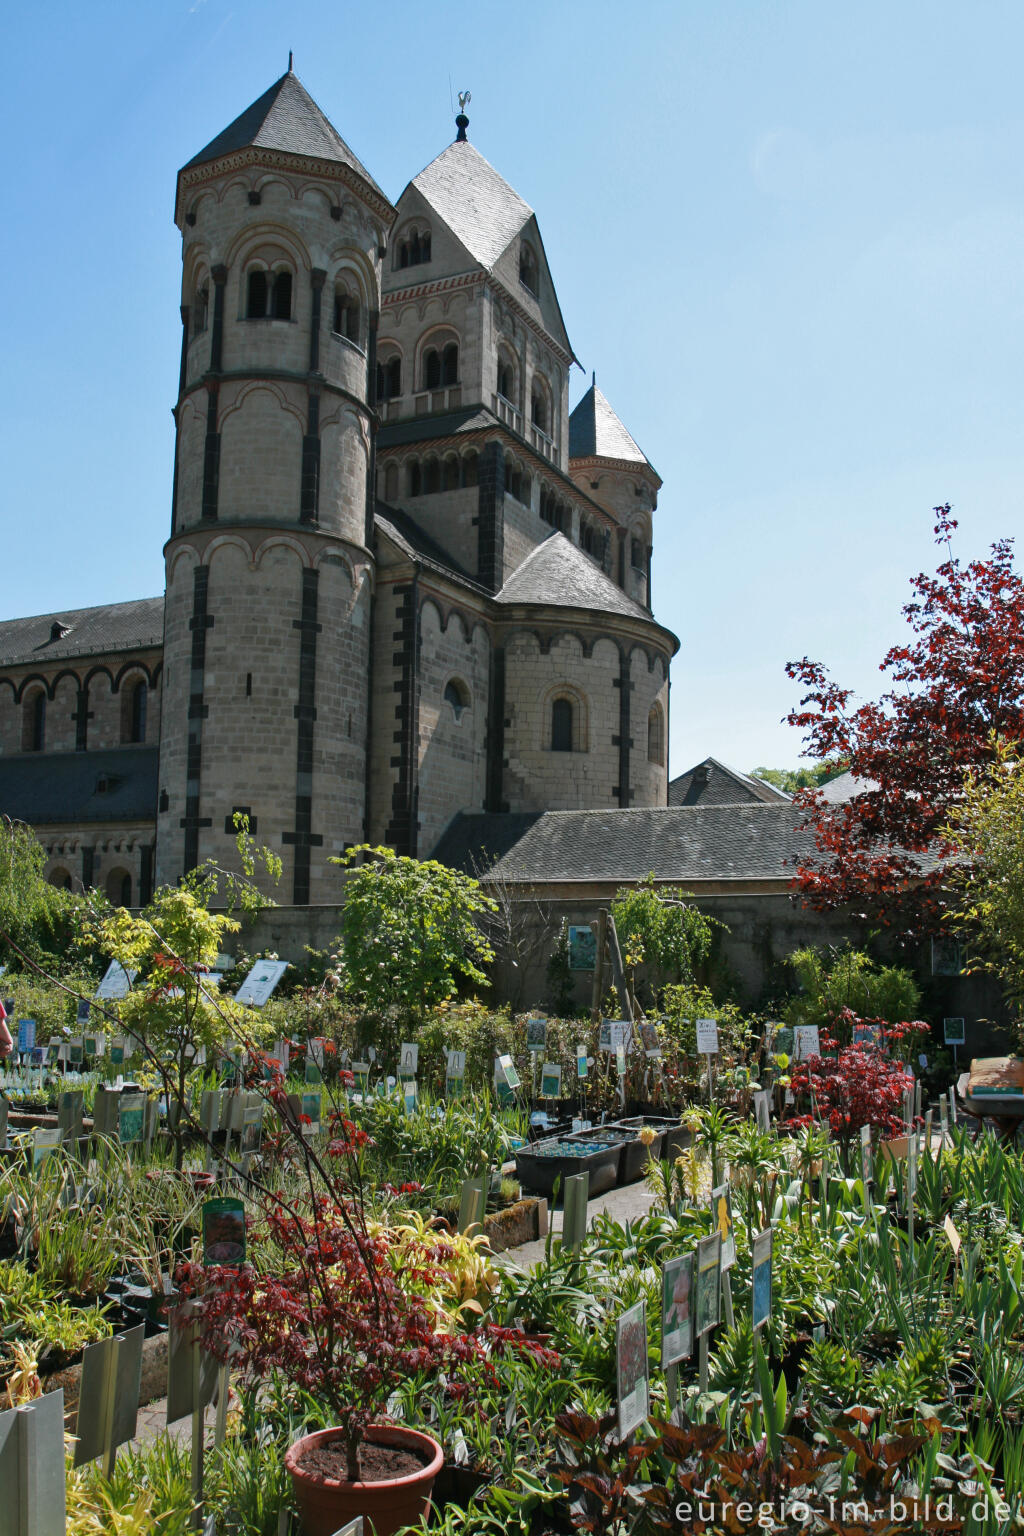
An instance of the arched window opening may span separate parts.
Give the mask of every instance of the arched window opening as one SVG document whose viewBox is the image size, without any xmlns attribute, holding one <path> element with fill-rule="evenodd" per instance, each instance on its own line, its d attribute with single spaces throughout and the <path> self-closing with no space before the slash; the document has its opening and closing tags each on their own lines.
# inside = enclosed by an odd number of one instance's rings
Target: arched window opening
<svg viewBox="0 0 1024 1536">
<path fill-rule="evenodd" d="M 436 349 L 432 348 L 425 353 L 423 365 L 424 373 L 424 388 L 433 389 L 440 387 L 441 381 L 441 360 L 440 355 Z"/>
<path fill-rule="evenodd" d="M 192 326 L 193 334 L 200 334 L 207 328 L 209 307 L 209 286 L 205 281 L 195 291 L 193 302 L 192 317 Z"/>
<path fill-rule="evenodd" d="M 517 500 L 522 500 L 522 473 L 519 465 L 512 459 L 507 457 L 505 461 L 505 487 L 507 492 Z"/>
<path fill-rule="evenodd" d="M 344 287 L 340 286 L 335 289 L 333 324 L 333 333 L 357 344 L 360 338 L 360 309 L 357 299 Z"/>
<path fill-rule="evenodd" d="M 511 402 L 514 402 L 514 370 L 512 364 L 503 358 L 499 358 L 497 369 L 497 391 L 500 396 Z"/>
<path fill-rule="evenodd" d="M 551 750 L 558 752 L 571 752 L 573 748 L 573 704 L 570 699 L 562 697 L 554 699 L 551 709 Z"/>
<path fill-rule="evenodd" d="M 536 383 L 531 390 L 531 421 L 534 427 L 547 435 L 549 429 L 549 420 L 546 400 L 542 390 Z"/>
<path fill-rule="evenodd" d="M 44 689 L 38 688 L 23 703 L 22 750 L 28 752 L 42 752 L 45 747 L 46 697 Z"/>
<path fill-rule="evenodd" d="M 540 496 L 539 509 L 539 513 L 541 520 L 550 525 L 554 524 L 554 517 L 553 498 L 551 492 L 546 488 L 542 488 Z"/>
<path fill-rule="evenodd" d="M 520 249 L 520 256 L 519 271 L 520 281 L 536 298 L 538 291 L 538 282 L 536 258 L 530 246 L 522 242 Z"/>
<path fill-rule="evenodd" d="M 459 722 L 463 711 L 470 707 L 470 695 L 468 687 L 462 680 L 453 678 L 449 680 L 445 687 L 443 695 L 444 700 L 452 709 L 455 721 Z"/>
<path fill-rule="evenodd" d="M 121 907 L 130 907 L 132 903 L 132 879 L 130 873 L 119 868 L 110 872 L 107 878 L 105 888 L 107 897 L 113 905 Z"/>
<path fill-rule="evenodd" d="M 521 477 L 521 486 L 520 499 L 524 505 L 529 506 L 531 503 L 531 493 L 532 489 L 531 478 L 528 474 L 524 472 Z"/>
<path fill-rule="evenodd" d="M 271 312 L 272 318 L 286 320 L 290 320 L 292 311 L 292 273 L 285 268 L 276 272 L 273 276 Z"/>
<path fill-rule="evenodd" d="M 463 485 L 467 487 L 475 487 L 478 483 L 478 456 L 476 452 L 466 453 L 463 463 Z"/>
<path fill-rule="evenodd" d="M 596 552 L 595 543 L 595 535 L 592 525 L 588 522 L 581 526 L 581 546 L 585 553 L 589 555 L 594 556 Z"/>
<path fill-rule="evenodd" d="M 70 873 L 66 868 L 60 867 L 56 867 L 50 874 L 48 878 L 49 885 L 57 889 L 69 891 L 72 887 L 72 878 Z"/>
<path fill-rule="evenodd" d="M 138 680 L 125 694 L 122 712 L 122 741 L 131 744 L 145 743 L 148 701 L 148 689 L 145 680 Z"/>
<path fill-rule="evenodd" d="M 385 468 L 384 491 L 385 500 L 390 501 L 397 499 L 399 492 L 399 479 L 398 466 L 390 462 Z"/>
<path fill-rule="evenodd" d="M 401 269 L 427 263 L 431 260 L 431 235 L 429 229 L 423 230 L 414 229 L 407 232 L 397 246 L 396 257 L 396 266 Z"/>
<path fill-rule="evenodd" d="M 376 372 L 377 394 L 378 401 L 386 401 L 400 396 L 402 391 L 401 382 L 401 357 L 396 355 L 378 362 Z"/>
<path fill-rule="evenodd" d="M 655 704 L 650 710 L 648 718 L 648 746 L 647 755 L 650 762 L 660 765 L 664 763 L 664 739 L 662 711 L 659 705 Z"/>
<path fill-rule="evenodd" d="M 645 550 L 643 543 L 638 538 L 631 538 L 631 567 L 635 570 L 643 571 L 646 567 Z"/>
<path fill-rule="evenodd" d="M 425 461 L 423 483 L 423 494 L 434 494 L 441 490 L 441 478 L 440 463 L 436 457 L 430 457 Z"/>
<path fill-rule="evenodd" d="M 452 342 L 446 345 L 443 352 L 442 375 L 442 381 L 445 386 L 457 384 L 458 380 L 459 347 L 457 343 Z"/>
<path fill-rule="evenodd" d="M 420 462 L 414 458 L 408 465 L 408 493 L 410 497 L 418 497 L 422 492 L 422 475 Z"/>
<path fill-rule="evenodd" d="M 444 490 L 454 490 L 459 488 L 460 474 L 459 459 L 454 455 L 450 455 L 445 458 L 444 465 Z"/>
<path fill-rule="evenodd" d="M 263 318 L 267 315 L 268 297 L 268 274 L 263 268 L 257 268 L 249 271 L 247 283 L 247 294 L 246 319 Z"/>
</svg>

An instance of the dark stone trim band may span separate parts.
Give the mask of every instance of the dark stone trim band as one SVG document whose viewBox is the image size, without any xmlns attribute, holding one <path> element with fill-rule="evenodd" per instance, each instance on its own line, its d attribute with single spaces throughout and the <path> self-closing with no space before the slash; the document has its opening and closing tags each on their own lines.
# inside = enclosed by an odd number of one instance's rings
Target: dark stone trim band
<svg viewBox="0 0 1024 1536">
<path fill-rule="evenodd" d="M 314 374 L 319 371 L 320 357 L 320 337 L 322 322 L 322 301 L 324 284 L 326 279 L 326 270 L 314 267 L 310 273 L 312 293 L 309 371 Z"/>
<path fill-rule="evenodd" d="M 319 571 L 305 568 L 302 573 L 301 617 L 292 624 L 299 632 L 298 702 L 294 709 L 297 726 L 295 819 L 294 831 L 282 833 L 282 843 L 294 847 L 293 889 L 292 900 L 294 905 L 308 905 L 310 899 L 311 847 L 323 845 L 323 836 L 312 832 L 313 761 L 316 683 L 317 637 L 322 627 L 318 621 L 318 593 Z"/>
<path fill-rule="evenodd" d="M 503 585 L 504 501 L 504 453 L 500 442 L 493 440 L 486 443 L 479 457 L 478 474 L 479 483 L 477 528 L 478 536 L 477 574 L 479 582 L 491 592 L 496 592 Z"/>
<path fill-rule="evenodd" d="M 204 703 L 204 685 L 207 630 L 215 624 L 208 612 L 209 567 L 197 566 L 193 573 L 193 611 L 189 626 L 192 635 L 189 686 L 185 811 L 180 823 L 185 832 L 184 845 L 184 872 L 188 873 L 199 864 L 199 828 L 212 826 L 212 819 L 199 817 L 202 752 L 202 724 L 208 710 Z"/>
<path fill-rule="evenodd" d="M 210 372 L 219 373 L 222 367 L 224 320 L 224 305 L 227 270 L 226 266 L 219 264 L 212 268 L 212 275 L 214 283 L 214 302 L 211 339 Z"/>
<path fill-rule="evenodd" d="M 493 646 L 490 662 L 490 705 L 486 737 L 486 764 L 485 809 L 490 812 L 501 812 L 509 809 L 503 795 L 504 743 L 505 739 L 506 654 L 503 646 Z"/>
<path fill-rule="evenodd" d="M 612 788 L 622 809 L 628 807 L 631 800 L 630 769 L 630 750 L 633 744 L 630 732 L 631 694 L 634 686 L 631 680 L 631 653 L 620 644 L 620 672 L 618 678 L 613 680 L 613 685 L 619 689 L 619 730 L 617 738 L 612 738 L 619 748 L 619 783 Z"/>
<path fill-rule="evenodd" d="M 204 452 L 201 518 L 207 522 L 216 521 L 218 515 L 220 436 L 217 426 L 218 418 L 218 387 L 212 383 L 208 388 L 207 423 Z"/>
<path fill-rule="evenodd" d="M 418 577 L 414 576 L 411 582 L 395 586 L 393 590 L 397 601 L 397 627 L 401 637 L 394 658 L 400 675 L 394 686 L 397 697 L 395 716 L 397 728 L 393 735 L 399 747 L 393 762 L 398 769 L 392 792 L 392 814 L 384 839 L 400 854 L 416 857 L 418 837 L 418 723 L 419 701 L 418 676 L 418 618 L 419 606 Z"/>
<path fill-rule="evenodd" d="M 300 522 L 308 525 L 318 521 L 321 454 L 319 427 L 320 397 L 316 390 L 311 389 L 308 401 L 308 427 L 302 445 L 300 500 Z"/>
</svg>

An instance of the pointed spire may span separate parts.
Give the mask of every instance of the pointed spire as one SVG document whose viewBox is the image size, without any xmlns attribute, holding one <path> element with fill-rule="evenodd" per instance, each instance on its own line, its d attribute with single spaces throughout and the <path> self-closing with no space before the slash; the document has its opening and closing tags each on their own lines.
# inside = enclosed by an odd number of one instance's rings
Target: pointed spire
<svg viewBox="0 0 1024 1536">
<path fill-rule="evenodd" d="M 288 68 L 287 72 L 292 74 L 293 70 L 293 51 L 289 49 L 288 60 Z"/>
</svg>

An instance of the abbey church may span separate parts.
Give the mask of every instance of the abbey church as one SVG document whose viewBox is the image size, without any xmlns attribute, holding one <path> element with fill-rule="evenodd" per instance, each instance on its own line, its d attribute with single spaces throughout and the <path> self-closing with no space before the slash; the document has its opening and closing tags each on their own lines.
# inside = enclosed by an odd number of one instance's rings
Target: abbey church
<svg viewBox="0 0 1024 1536">
<path fill-rule="evenodd" d="M 427 858 L 459 815 L 666 806 L 670 661 L 678 642 L 652 618 L 652 524 L 661 480 L 594 382 L 570 416 L 569 374 L 576 364 L 534 212 L 470 142 L 461 112 L 456 137 L 391 203 L 290 70 L 179 172 L 174 217 L 182 235 L 181 358 L 175 413 L 176 447 L 163 596 L 0 622 L 0 811 L 36 827 L 54 884 L 99 886 L 117 903 L 136 905 L 210 856 L 230 863 L 238 811 L 285 863 L 276 900 L 297 906 L 338 901 L 344 877 L 329 857 L 366 840 Z"/>
</svg>

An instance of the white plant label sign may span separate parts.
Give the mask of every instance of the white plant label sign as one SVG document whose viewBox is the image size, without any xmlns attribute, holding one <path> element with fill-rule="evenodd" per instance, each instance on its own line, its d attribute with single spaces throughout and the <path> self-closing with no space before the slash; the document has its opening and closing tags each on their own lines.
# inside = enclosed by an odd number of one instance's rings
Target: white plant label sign
<svg viewBox="0 0 1024 1536">
<path fill-rule="evenodd" d="M 698 1018 L 696 1022 L 696 1037 L 698 1053 L 704 1055 L 717 1055 L 719 1051 L 718 1025 L 716 1019 Z"/>
</svg>

